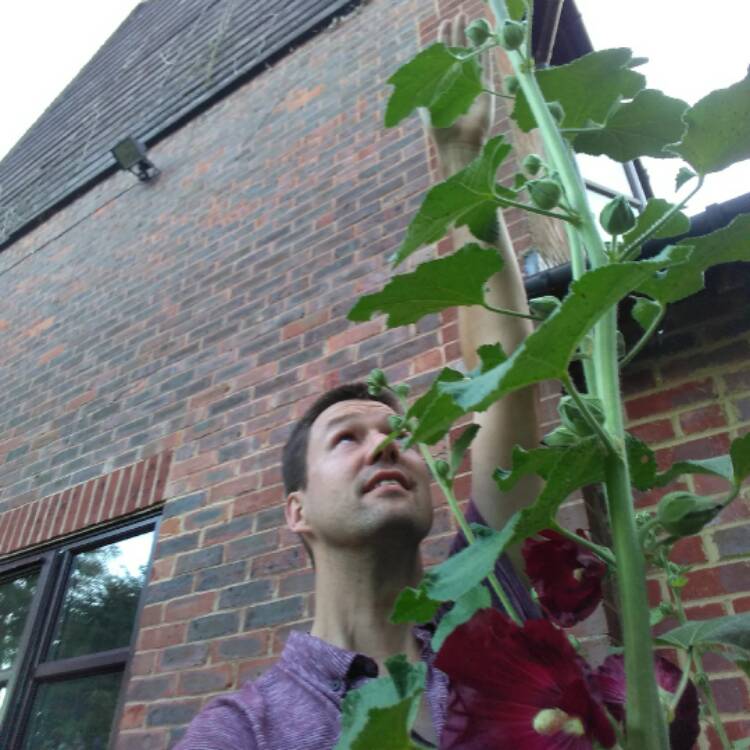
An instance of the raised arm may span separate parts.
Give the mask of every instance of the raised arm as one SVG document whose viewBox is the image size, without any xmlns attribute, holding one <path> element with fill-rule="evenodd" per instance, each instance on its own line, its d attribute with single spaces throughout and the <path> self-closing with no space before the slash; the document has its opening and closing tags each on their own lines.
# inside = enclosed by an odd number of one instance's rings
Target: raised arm
<svg viewBox="0 0 750 750">
<path fill-rule="evenodd" d="M 475 414 L 475 420 L 481 427 L 472 445 L 472 496 L 476 505 L 490 526 L 500 529 L 514 512 L 533 501 L 540 490 L 539 478 L 530 477 L 521 481 L 509 492 L 501 493 L 491 478 L 496 466 L 509 467 L 513 446 L 518 444 L 529 449 L 539 443 L 539 432 L 535 390 L 531 388 L 510 394 L 484 412 Z M 476 100 L 470 111 L 449 128 L 433 128 L 426 122 L 426 128 L 435 145 L 441 177 L 446 178 L 464 167 L 479 154 L 493 122 L 494 112 L 492 96 L 484 94 Z M 529 319 L 499 315 L 477 306 L 459 308 L 459 335 L 462 356 L 467 369 L 477 365 L 476 349 L 483 344 L 500 343 L 506 354 L 511 354 L 533 329 Z M 495 245 L 504 262 L 504 268 L 489 281 L 486 299 L 491 306 L 529 312 L 522 277 L 503 216 L 498 211 L 498 231 Z M 461 14 L 451 21 L 444 21 L 439 28 L 439 40 L 450 46 L 467 46 L 464 31 L 467 19 Z M 475 240 L 465 228 L 454 230 L 453 239 L 456 248 Z M 487 54 L 482 66 L 488 71 L 491 60 Z M 517 551 L 510 551 L 515 563 L 518 559 Z"/>
</svg>

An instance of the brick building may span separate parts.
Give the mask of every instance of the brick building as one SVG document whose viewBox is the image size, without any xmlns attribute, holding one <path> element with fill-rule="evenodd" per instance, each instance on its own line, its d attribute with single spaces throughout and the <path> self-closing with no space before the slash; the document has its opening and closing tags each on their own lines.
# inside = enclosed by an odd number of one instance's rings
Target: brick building
<svg viewBox="0 0 750 750">
<path fill-rule="evenodd" d="M 280 449 L 294 420 L 324 388 L 364 376 L 376 365 L 419 391 L 442 366 L 459 358 L 455 314 L 432 316 L 405 329 L 385 330 L 382 319 L 355 326 L 344 318 L 357 296 L 383 285 L 387 259 L 432 179 L 429 152 L 416 118 L 389 132 L 381 126 L 387 76 L 434 36 L 439 18 L 456 10 L 456 2 L 397 0 L 248 3 L 186 1 L 151 0 L 140 5 L 0 165 L 0 607 L 6 632 L 0 640 L 0 731 L 3 747 L 55 747 L 78 732 L 111 739 L 119 750 L 169 748 L 204 702 L 262 672 L 278 655 L 288 629 L 308 626 L 313 612 L 312 573 L 298 540 L 283 527 Z M 750 324 L 740 301 L 750 289 L 745 267 L 727 267 L 708 275 L 707 291 L 673 308 L 662 334 L 630 367 L 626 375 L 627 411 L 633 431 L 658 449 L 659 461 L 721 455 L 750 422 Z M 684 593 L 692 615 L 709 617 L 750 610 L 750 511 L 741 499 L 703 533 L 679 546 L 680 559 L 696 564 Z M 708 661 L 719 703 L 734 737 L 750 733 L 748 682 L 727 662 L 716 657 Z M 127 134 L 144 140 L 161 176 L 147 183 L 115 168 L 109 149 Z M 507 217 L 519 253 L 552 242 L 546 231 L 513 211 Z M 436 494 L 436 528 L 424 547 L 427 564 L 441 560 L 452 532 L 449 514 Z M 559 60 L 580 54 L 585 38 L 568 4 L 555 51 Z M 565 266 L 527 276 L 530 296 L 563 290 Z M 696 231 L 721 225 L 750 205 L 742 198 L 700 216 Z M 601 612 L 579 633 L 600 656 L 607 624 Z M 545 428 L 554 423 L 557 393 L 551 385 L 541 390 Z M 589 525 L 580 500 L 563 511 L 570 525 Z M 697 476 L 686 484 L 711 494 L 723 488 Z M 638 498 L 644 507 L 658 499 L 652 494 Z M 476 15 L 482 3 L 465 4 Z"/>
</svg>

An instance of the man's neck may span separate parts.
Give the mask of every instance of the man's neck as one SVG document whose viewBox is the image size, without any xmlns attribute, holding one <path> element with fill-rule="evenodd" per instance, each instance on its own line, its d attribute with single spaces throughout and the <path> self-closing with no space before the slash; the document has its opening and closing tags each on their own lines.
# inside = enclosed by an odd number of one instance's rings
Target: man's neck
<svg viewBox="0 0 750 750">
<path fill-rule="evenodd" d="M 395 600 L 405 586 L 417 586 L 422 577 L 422 567 L 418 547 L 411 550 L 374 550 L 368 554 L 367 550 L 348 548 L 326 549 L 324 553 L 316 556 L 315 617 L 311 634 L 344 649 L 368 655 L 377 662 L 382 672 L 385 659 L 397 653 L 406 653 L 410 660 L 417 660 L 420 654 L 409 624 L 391 624 L 390 618 Z"/>
</svg>

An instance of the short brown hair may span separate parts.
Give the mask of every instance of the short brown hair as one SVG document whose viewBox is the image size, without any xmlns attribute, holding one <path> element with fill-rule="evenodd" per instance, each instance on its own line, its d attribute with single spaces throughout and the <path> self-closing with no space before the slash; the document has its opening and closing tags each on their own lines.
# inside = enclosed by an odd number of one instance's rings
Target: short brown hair
<svg viewBox="0 0 750 750">
<path fill-rule="evenodd" d="M 306 488 L 307 480 L 307 452 L 311 427 L 319 415 L 331 406 L 341 401 L 352 400 L 366 400 L 380 402 L 390 407 L 397 412 L 401 411 L 398 399 L 389 391 L 383 390 L 377 395 L 373 395 L 369 392 L 367 383 L 356 382 L 338 386 L 326 392 L 315 401 L 295 425 L 284 447 L 282 457 L 282 473 L 286 494 Z"/>
</svg>

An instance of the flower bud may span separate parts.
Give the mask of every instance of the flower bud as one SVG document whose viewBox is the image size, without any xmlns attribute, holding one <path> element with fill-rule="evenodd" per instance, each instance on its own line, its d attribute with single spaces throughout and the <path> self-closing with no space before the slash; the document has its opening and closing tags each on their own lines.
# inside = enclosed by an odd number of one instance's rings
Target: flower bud
<svg viewBox="0 0 750 750">
<path fill-rule="evenodd" d="M 435 470 L 438 476 L 444 479 L 450 479 L 450 466 L 445 460 L 441 459 L 437 459 L 435 462 Z"/>
<path fill-rule="evenodd" d="M 705 525 L 715 518 L 722 509 L 722 505 L 713 500 L 695 495 L 685 491 L 675 491 L 664 496 L 657 506 L 656 517 L 663 529 L 673 536 L 687 536 L 698 533 Z"/>
<path fill-rule="evenodd" d="M 509 95 L 514 96 L 518 92 L 519 88 L 519 81 L 515 75 L 507 75 L 504 79 L 504 86 L 505 90 Z"/>
<path fill-rule="evenodd" d="M 526 31 L 526 25 L 521 22 L 510 20 L 506 20 L 500 32 L 500 41 L 503 47 L 507 50 L 516 50 L 522 45 L 525 39 Z"/>
<path fill-rule="evenodd" d="M 545 179 L 532 180 L 527 183 L 527 187 L 533 203 L 540 208 L 545 210 L 549 210 L 557 206 L 561 196 L 561 189 L 559 185 L 555 180 Z"/>
<path fill-rule="evenodd" d="M 367 380 L 368 393 L 373 396 L 379 395 L 381 391 L 387 384 L 387 380 L 384 372 L 380 369 L 373 369 L 369 374 Z"/>
<path fill-rule="evenodd" d="M 536 154 L 527 154 L 522 163 L 522 166 L 525 171 L 531 175 L 535 175 L 539 172 L 543 165 L 542 159 Z"/>
<path fill-rule="evenodd" d="M 487 20 L 481 18 L 473 21 L 467 26 L 465 32 L 468 39 L 474 47 L 479 47 L 492 36 L 492 29 L 487 21 Z"/>
<path fill-rule="evenodd" d="M 624 196 L 620 195 L 611 200 L 602 210 L 600 214 L 600 224 L 609 235 L 623 235 L 635 226 L 636 220 L 635 214 L 630 203 Z"/>
<path fill-rule="evenodd" d="M 407 398 L 410 392 L 410 386 L 406 384 L 397 384 L 399 385 L 393 386 L 393 390 L 395 394 L 401 398 Z"/>
<path fill-rule="evenodd" d="M 561 425 L 543 437 L 542 442 L 549 447 L 567 447 L 573 445 L 579 440 L 579 436 L 566 426 Z"/>
<path fill-rule="evenodd" d="M 575 433 L 580 436 L 587 436 L 591 434 L 592 430 L 575 401 L 569 396 L 565 396 L 560 399 L 558 406 L 558 411 L 560 415 L 562 424 Z M 601 402 L 598 398 L 584 394 L 579 397 L 584 401 L 589 412 L 599 424 L 603 424 L 604 420 L 604 412 Z"/>
<path fill-rule="evenodd" d="M 391 430 L 394 431 L 401 429 L 404 425 L 404 417 L 400 415 L 396 414 L 392 414 L 387 417 L 388 424 Z"/>
<path fill-rule="evenodd" d="M 556 102 L 548 102 L 548 109 L 555 120 L 558 124 L 562 123 L 565 115 L 563 107 L 560 103 L 555 101 Z"/>
</svg>

